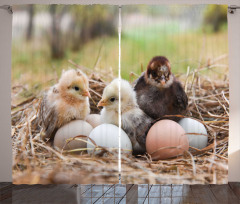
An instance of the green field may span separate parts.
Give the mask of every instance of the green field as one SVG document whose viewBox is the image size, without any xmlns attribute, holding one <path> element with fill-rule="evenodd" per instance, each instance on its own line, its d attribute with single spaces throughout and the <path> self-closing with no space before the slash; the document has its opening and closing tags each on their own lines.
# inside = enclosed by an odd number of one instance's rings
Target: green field
<svg viewBox="0 0 240 204">
<path fill-rule="evenodd" d="M 148 62 L 153 56 L 160 55 L 164 55 L 169 58 L 172 65 L 172 70 L 175 74 L 182 73 L 186 73 L 188 65 L 191 70 L 204 65 L 208 62 L 220 56 L 228 53 L 227 38 L 227 30 L 216 33 L 208 33 L 204 34 L 201 30 L 195 31 L 188 30 L 187 32 L 181 32 L 179 25 L 173 23 L 168 26 L 164 25 L 134 28 L 123 31 L 122 38 L 122 77 L 129 80 L 129 74 L 133 72 L 139 75 L 141 72 L 141 67 L 146 68 Z M 71 60 L 78 64 L 92 69 L 98 66 L 98 70 L 112 68 L 116 76 L 118 72 L 118 38 L 117 37 L 104 37 L 93 40 L 84 45 L 79 52 L 74 52 L 69 49 L 65 50 L 65 57 L 60 60 L 52 60 L 50 56 L 50 47 L 47 40 L 37 39 L 27 42 L 23 40 L 13 41 L 12 52 L 12 85 L 26 84 L 30 87 L 43 87 L 51 85 L 61 73 L 62 69 L 66 69 L 74 66 L 67 61 Z M 227 64 L 226 58 L 218 63 Z"/>
</svg>

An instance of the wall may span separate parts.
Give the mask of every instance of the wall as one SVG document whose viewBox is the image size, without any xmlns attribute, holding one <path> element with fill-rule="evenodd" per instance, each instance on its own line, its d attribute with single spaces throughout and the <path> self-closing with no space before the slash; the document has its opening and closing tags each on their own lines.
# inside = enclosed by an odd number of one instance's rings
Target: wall
<svg viewBox="0 0 240 204">
<path fill-rule="evenodd" d="M 12 173 L 11 169 L 12 163 L 11 130 L 11 99 L 11 49 L 12 17 L 6 10 L 0 10 L 0 50 L 0 94 L 1 98 L 0 107 L 0 181 L 11 181 Z"/>
<path fill-rule="evenodd" d="M 11 133 L 11 118 L 10 114 L 11 110 L 10 106 L 11 80 L 11 41 L 12 25 L 11 27 L 12 15 L 7 12 L 7 11 L 0 9 L 0 46 L 0 94 L 1 98 L 0 115 L 0 133 L 1 131 L 0 140 L 0 182 L 12 180 L 11 171 L 12 164 Z M 240 85 L 240 71 L 239 67 L 240 63 L 240 17 L 240 9 L 234 14 L 229 14 L 228 22 L 229 32 L 229 43 L 230 85 L 230 128 L 229 151 L 229 181 L 236 181 L 240 182 L 240 175 L 239 171 L 240 167 L 240 93 L 239 89 Z M 240 0 L 147 0 L 149 1 L 143 0 L 20 0 L 1 0 L 0 5 L 27 4 L 95 4 L 99 3 L 104 4 L 113 4 L 117 5 L 132 4 L 151 4 L 221 4 L 236 5 L 240 6 Z"/>
<path fill-rule="evenodd" d="M 229 175 L 228 177 L 229 181 L 236 181 L 240 182 L 240 90 L 239 92 L 240 82 L 239 78 L 240 76 L 240 8 L 233 14 L 228 14 L 228 23 L 229 29 L 228 33 L 229 49 L 229 72 L 230 104 L 230 118 L 229 129 L 230 127 L 229 133 L 230 137 L 229 138 L 229 147 L 228 151 L 229 157 Z"/>
</svg>

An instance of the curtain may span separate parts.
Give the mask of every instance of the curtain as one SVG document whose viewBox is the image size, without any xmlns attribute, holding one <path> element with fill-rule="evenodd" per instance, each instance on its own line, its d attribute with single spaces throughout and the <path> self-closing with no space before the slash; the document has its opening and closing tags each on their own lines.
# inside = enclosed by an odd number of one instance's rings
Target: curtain
<svg viewBox="0 0 240 204">
<path fill-rule="evenodd" d="M 228 73 L 227 5 L 127 5 L 123 7 L 104 5 L 25 5 L 23 6 L 14 6 L 12 42 L 12 96 L 11 100 L 12 114 L 13 182 L 17 184 L 43 184 L 56 183 L 103 184 L 129 183 L 140 184 L 186 184 L 197 183 L 202 184 L 215 183 L 220 184 L 227 183 L 228 165 L 229 84 Z M 104 188 L 110 188 L 107 184 Z"/>
</svg>

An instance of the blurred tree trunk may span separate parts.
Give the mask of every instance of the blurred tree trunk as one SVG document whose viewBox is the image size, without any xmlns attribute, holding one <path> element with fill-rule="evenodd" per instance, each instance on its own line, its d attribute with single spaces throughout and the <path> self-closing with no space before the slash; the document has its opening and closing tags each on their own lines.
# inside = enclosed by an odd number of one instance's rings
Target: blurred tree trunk
<svg viewBox="0 0 240 204">
<path fill-rule="evenodd" d="M 77 25 L 77 22 L 76 21 L 72 21 L 71 24 L 70 28 L 71 44 L 71 50 L 76 51 L 80 50 L 81 44 L 81 38 L 79 37 L 81 32 L 80 31 L 80 27 L 75 25 Z"/>
<path fill-rule="evenodd" d="M 107 7 L 103 5 L 82 5 L 84 6 L 72 7 L 72 15 L 71 30 L 70 28 L 71 33 L 68 35 L 72 36 L 70 40 L 71 44 L 71 50 L 76 51 L 77 51 L 84 47 L 85 44 L 94 39 L 99 37 L 106 36 L 112 36 L 116 35 L 117 32 L 115 22 L 115 18 L 117 10 L 116 10 L 111 7 Z"/>
<path fill-rule="evenodd" d="M 29 41 L 32 39 L 33 31 L 33 25 L 34 9 L 34 5 L 29 5 L 28 8 L 29 20 L 27 30 L 26 36 L 26 40 Z"/>
<path fill-rule="evenodd" d="M 81 28 L 82 26 L 82 29 L 76 28 L 78 29 L 75 29 L 74 33 L 72 49 L 74 51 L 79 51 L 82 46 L 90 40 L 91 36 L 90 30 L 87 25 L 84 24 L 86 23 L 82 23 Z"/>
<path fill-rule="evenodd" d="M 60 59 L 64 57 L 64 50 L 63 43 L 61 37 L 61 33 L 60 24 L 61 16 L 58 16 L 57 13 L 57 5 L 51 5 L 50 8 L 50 13 L 52 18 L 51 29 L 51 57 L 54 59 Z"/>
</svg>

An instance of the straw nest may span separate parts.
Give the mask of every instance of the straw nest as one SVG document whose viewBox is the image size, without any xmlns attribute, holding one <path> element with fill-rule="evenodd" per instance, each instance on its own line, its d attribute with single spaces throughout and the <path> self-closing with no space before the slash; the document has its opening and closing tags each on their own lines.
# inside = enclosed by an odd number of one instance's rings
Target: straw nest
<svg viewBox="0 0 240 204">
<path fill-rule="evenodd" d="M 191 72 L 178 76 L 183 83 L 186 92 L 189 98 L 188 117 L 197 119 L 203 123 L 208 131 L 208 146 L 201 150 L 196 149 L 176 158 L 156 161 L 151 161 L 151 156 L 147 154 L 139 157 L 135 157 L 131 155 L 122 154 L 122 159 L 121 172 L 122 183 L 134 183 L 185 184 L 200 183 L 204 184 L 213 183 L 227 183 L 228 165 L 228 146 L 229 124 L 229 84 L 227 75 L 222 81 L 215 80 L 213 81 L 203 74 L 204 70 L 208 70 L 217 67 L 213 65 L 200 67 Z M 12 132 L 13 164 L 13 182 L 17 184 L 25 183 L 29 184 L 66 183 L 119 183 L 118 153 L 104 150 L 104 154 L 100 156 L 89 155 L 82 151 L 80 151 L 74 154 L 58 151 L 40 139 L 40 129 L 36 123 L 41 97 L 33 96 L 12 107 Z M 113 75 L 110 70 L 105 73 L 101 70 L 95 69 L 94 72 L 70 62 L 84 71 L 88 73 L 90 80 L 90 90 L 93 100 L 91 100 L 91 113 L 99 113 L 100 110 L 96 107 L 96 103 L 100 100 L 102 92 L 107 83 L 113 79 Z M 15 94 L 20 90 L 13 87 Z"/>
</svg>

